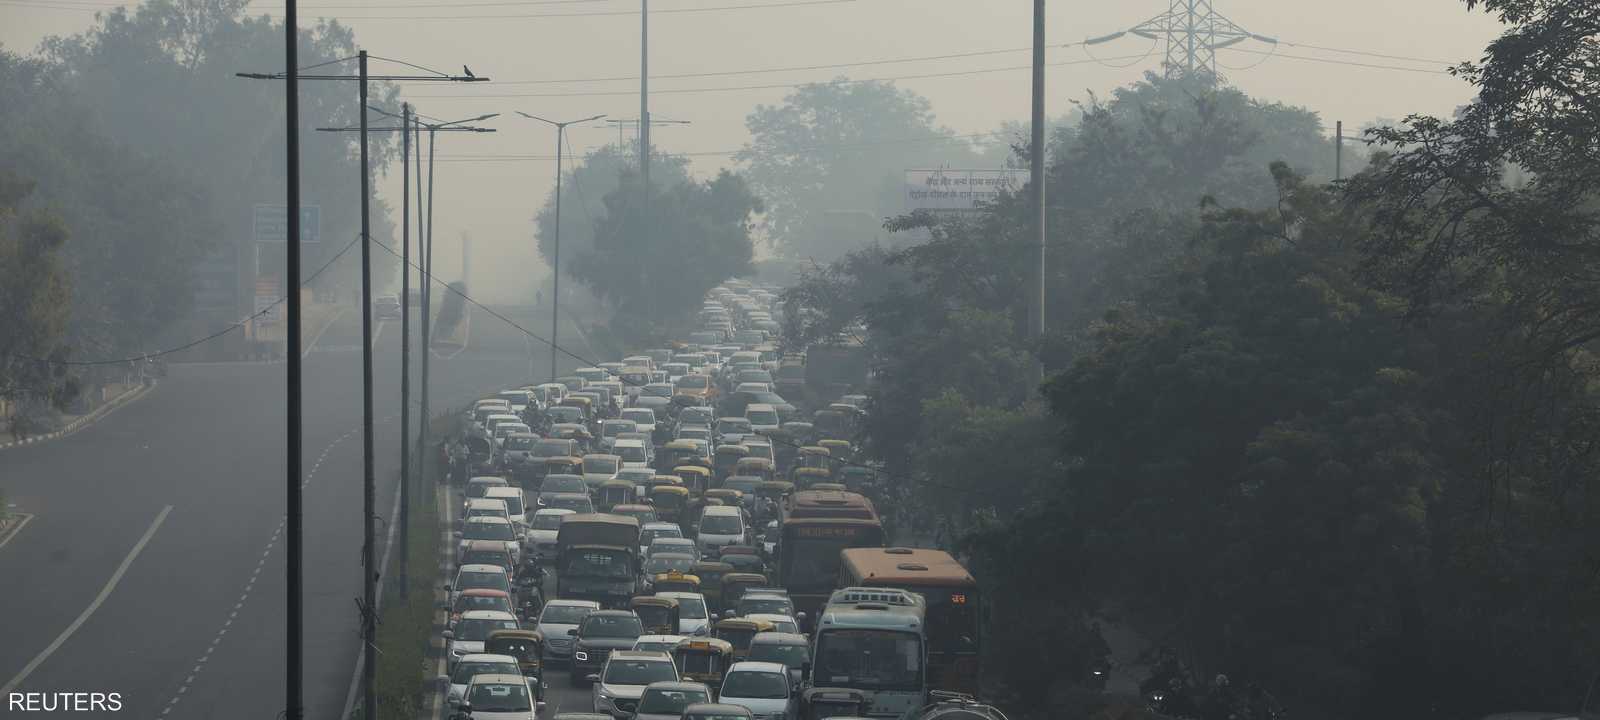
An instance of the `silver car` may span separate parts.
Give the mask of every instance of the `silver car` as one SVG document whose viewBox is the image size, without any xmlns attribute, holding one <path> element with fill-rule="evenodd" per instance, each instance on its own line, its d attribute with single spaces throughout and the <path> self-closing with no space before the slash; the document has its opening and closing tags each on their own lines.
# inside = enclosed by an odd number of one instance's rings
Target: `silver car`
<svg viewBox="0 0 1600 720">
<path fill-rule="evenodd" d="M 588 614 L 601 609 L 598 602 L 586 600 L 557 599 L 548 601 L 543 607 L 536 628 L 546 639 L 544 653 L 547 658 L 563 660 L 570 659 L 573 649 L 573 639 L 567 631 L 577 629 Z"/>
</svg>

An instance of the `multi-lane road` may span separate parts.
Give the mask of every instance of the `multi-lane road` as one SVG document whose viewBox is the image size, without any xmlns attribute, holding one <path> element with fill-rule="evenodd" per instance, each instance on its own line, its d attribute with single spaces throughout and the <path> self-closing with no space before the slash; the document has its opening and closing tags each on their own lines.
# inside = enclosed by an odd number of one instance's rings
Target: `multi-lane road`
<svg viewBox="0 0 1600 720">
<path fill-rule="evenodd" d="M 7 692 L 119 692 L 123 713 L 146 718 L 275 718 L 283 710 L 284 638 L 285 381 L 283 364 L 175 365 L 156 389 L 78 433 L 53 441 L 0 451 L 0 481 L 12 502 L 35 518 L 0 549 L 0 679 Z M 361 596 L 362 399 L 359 313 L 352 309 L 340 315 L 307 352 L 304 365 L 306 717 L 338 718 L 349 694 L 359 643 L 355 599 Z M 438 412 L 481 394 L 547 372 L 548 348 L 481 311 L 472 312 L 469 343 L 462 351 L 432 358 L 433 410 Z M 378 514 L 390 515 L 399 450 L 399 322 L 383 321 L 374 346 Z M 531 312 L 513 316 L 527 329 L 543 327 Z"/>
</svg>

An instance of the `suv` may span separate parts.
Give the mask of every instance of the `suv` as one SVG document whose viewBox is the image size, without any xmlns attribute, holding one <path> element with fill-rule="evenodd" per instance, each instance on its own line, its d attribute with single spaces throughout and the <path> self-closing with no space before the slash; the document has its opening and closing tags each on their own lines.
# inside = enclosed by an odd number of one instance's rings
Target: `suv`
<svg viewBox="0 0 1600 720">
<path fill-rule="evenodd" d="M 573 645 L 573 638 L 568 635 L 569 631 L 576 629 L 587 615 L 600 609 L 598 602 L 587 600 L 558 599 L 548 601 L 541 611 L 536 627 L 537 631 L 547 638 L 544 655 L 554 659 L 566 659 L 571 656 Z"/>
<path fill-rule="evenodd" d="M 566 631 L 573 639 L 573 659 L 570 675 L 571 684 L 581 686 L 586 678 L 600 669 L 612 651 L 630 649 L 636 640 L 643 632 L 642 623 L 633 612 L 625 610 L 598 610 L 588 614 L 577 628 Z"/>
<path fill-rule="evenodd" d="M 605 713 L 619 719 L 629 717 L 636 711 L 639 699 L 648 685 L 654 682 L 680 680 L 679 674 L 671 656 L 665 652 L 651 651 L 617 650 L 612 653 L 599 673 L 586 678 L 594 683 L 593 704 L 595 713 Z"/>
</svg>

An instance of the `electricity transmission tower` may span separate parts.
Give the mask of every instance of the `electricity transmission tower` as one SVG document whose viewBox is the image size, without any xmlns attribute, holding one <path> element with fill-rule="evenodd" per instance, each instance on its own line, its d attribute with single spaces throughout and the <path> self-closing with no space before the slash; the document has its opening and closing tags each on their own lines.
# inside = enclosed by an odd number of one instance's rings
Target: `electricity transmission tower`
<svg viewBox="0 0 1600 720">
<path fill-rule="evenodd" d="M 1090 44 L 1108 41 L 1130 33 L 1149 40 L 1165 40 L 1164 74 L 1168 77 L 1185 76 L 1220 77 L 1214 51 L 1251 39 L 1275 45 L 1276 39 L 1254 34 L 1213 9 L 1211 0 L 1169 0 L 1169 10 L 1127 30 L 1091 40 Z"/>
</svg>

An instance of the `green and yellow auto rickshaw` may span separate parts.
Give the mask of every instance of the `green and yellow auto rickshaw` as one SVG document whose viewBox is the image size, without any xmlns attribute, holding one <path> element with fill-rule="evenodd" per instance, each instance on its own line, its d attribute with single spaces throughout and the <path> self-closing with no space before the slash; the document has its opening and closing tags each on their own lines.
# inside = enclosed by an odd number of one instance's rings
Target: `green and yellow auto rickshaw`
<svg viewBox="0 0 1600 720">
<path fill-rule="evenodd" d="M 790 479 L 794 482 L 797 489 L 802 490 L 815 490 L 817 484 L 826 484 L 831 483 L 831 474 L 826 469 L 810 467 L 800 467 L 792 470 Z"/>
<path fill-rule="evenodd" d="M 581 457 L 571 456 L 567 457 L 551 457 L 544 460 L 545 476 L 563 474 L 582 476 L 583 472 L 583 462 Z"/>
<path fill-rule="evenodd" d="M 713 627 L 712 634 L 714 638 L 726 641 L 732 646 L 732 654 L 734 662 L 744 659 L 749 653 L 750 641 L 757 633 L 774 631 L 776 627 L 773 623 L 765 620 L 755 620 L 747 618 L 732 618 L 717 621 Z"/>
<path fill-rule="evenodd" d="M 800 447 L 793 469 L 810 468 L 829 470 L 831 465 L 831 451 L 826 447 L 815 445 Z"/>
<path fill-rule="evenodd" d="M 827 449 L 830 453 L 830 471 L 837 474 L 844 464 L 850 461 L 854 453 L 852 444 L 848 440 L 838 439 L 825 439 L 817 441 L 816 446 Z"/>
<path fill-rule="evenodd" d="M 703 465 L 707 463 L 699 445 L 689 440 L 674 440 L 663 446 L 657 454 L 656 463 L 657 470 L 670 473 L 674 468 L 683 465 Z"/>
<path fill-rule="evenodd" d="M 764 574 L 756 573 L 730 572 L 723 575 L 721 579 L 721 602 L 724 610 L 736 607 L 746 589 L 768 586 L 768 579 Z"/>
<path fill-rule="evenodd" d="M 596 491 L 595 505 L 602 512 L 610 512 L 613 507 L 630 503 L 635 499 L 635 486 L 627 480 L 611 479 L 602 483 Z"/>
<path fill-rule="evenodd" d="M 713 464 L 713 485 L 719 487 L 726 478 L 737 473 L 735 472 L 738 462 L 750 454 L 749 448 L 740 444 L 727 444 L 718 446 L 714 451 Z"/>
<path fill-rule="evenodd" d="M 673 468 L 672 474 L 680 479 L 691 496 L 699 497 L 709 488 L 712 472 L 706 468 L 699 465 L 681 465 Z"/>
<path fill-rule="evenodd" d="M 535 630 L 517 629 L 492 630 L 485 641 L 483 652 L 506 655 L 516 658 L 521 674 L 536 681 L 532 683 L 537 689 L 537 699 L 542 700 L 542 661 L 544 645 L 544 636 Z"/>
<path fill-rule="evenodd" d="M 696 563 L 692 568 L 691 573 L 700 578 L 701 584 L 701 593 L 704 597 L 708 606 L 715 612 L 721 612 L 722 579 L 727 573 L 735 572 L 735 568 L 731 565 L 720 561 L 702 561 Z"/>
<path fill-rule="evenodd" d="M 768 481 L 777 479 L 774 464 L 769 459 L 758 457 L 746 457 L 737 462 L 734 475 L 743 476 L 756 476 Z"/>
<path fill-rule="evenodd" d="M 660 635 L 677 635 L 680 631 L 680 610 L 679 601 L 673 598 L 654 596 L 639 596 L 631 599 L 629 607 L 639 618 L 645 634 Z"/>
<path fill-rule="evenodd" d="M 649 501 L 656 511 L 659 521 L 666 522 L 680 523 L 685 519 L 690 497 L 689 490 L 681 485 L 663 484 L 654 486 L 649 489 Z"/>
<path fill-rule="evenodd" d="M 702 584 L 698 576 L 674 570 L 666 573 L 659 573 L 652 578 L 652 586 L 655 592 L 673 592 L 700 593 Z"/>
<path fill-rule="evenodd" d="M 871 468 L 853 464 L 842 467 L 837 476 L 839 481 L 852 491 L 859 492 L 874 485 L 875 473 Z"/>
<path fill-rule="evenodd" d="M 712 638 L 689 638 L 680 641 L 671 653 L 682 680 L 704 683 L 713 688 L 719 687 L 728 668 L 732 663 L 733 647 L 728 641 Z"/>
</svg>

